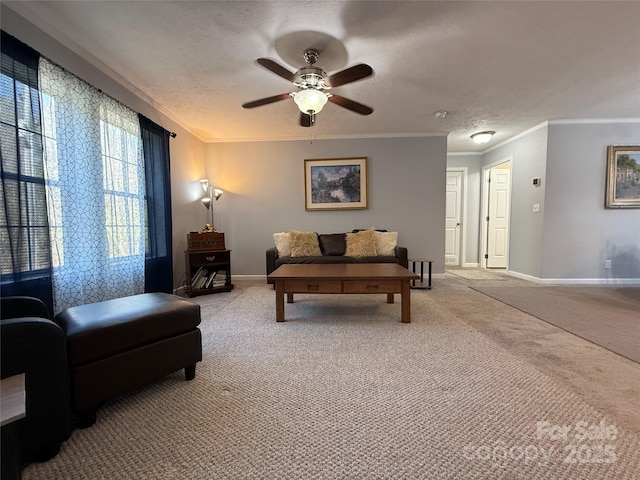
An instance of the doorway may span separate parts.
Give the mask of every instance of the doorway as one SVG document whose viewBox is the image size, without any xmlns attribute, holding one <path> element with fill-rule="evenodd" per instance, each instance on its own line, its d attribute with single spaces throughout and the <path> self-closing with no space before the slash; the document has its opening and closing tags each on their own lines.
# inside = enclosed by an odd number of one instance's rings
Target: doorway
<svg viewBox="0 0 640 480">
<path fill-rule="evenodd" d="M 512 156 L 496 163 L 483 167 L 483 198 L 482 207 L 481 262 L 483 267 L 504 269 L 508 268 L 509 254 L 510 221 L 511 199 L 511 178 Z"/>
<path fill-rule="evenodd" d="M 446 201 L 445 224 L 445 266 L 462 266 L 465 261 L 465 240 L 464 213 L 466 210 L 466 192 L 467 170 L 466 166 L 457 168 L 448 168 L 446 174 Z"/>
</svg>

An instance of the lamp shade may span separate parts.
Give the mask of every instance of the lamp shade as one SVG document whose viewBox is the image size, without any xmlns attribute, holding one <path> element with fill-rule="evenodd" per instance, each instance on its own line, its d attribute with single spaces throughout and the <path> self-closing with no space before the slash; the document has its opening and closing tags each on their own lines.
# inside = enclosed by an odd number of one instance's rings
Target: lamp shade
<svg viewBox="0 0 640 480">
<path fill-rule="evenodd" d="M 315 114 L 321 111 L 328 99 L 327 95 L 317 90 L 311 89 L 306 89 L 295 93 L 294 100 L 301 112 L 308 114 Z"/>
</svg>

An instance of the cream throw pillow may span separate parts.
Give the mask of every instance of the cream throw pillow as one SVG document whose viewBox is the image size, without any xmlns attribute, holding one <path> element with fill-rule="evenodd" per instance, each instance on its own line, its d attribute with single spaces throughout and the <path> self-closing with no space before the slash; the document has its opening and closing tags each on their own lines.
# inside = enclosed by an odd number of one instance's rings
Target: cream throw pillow
<svg viewBox="0 0 640 480">
<path fill-rule="evenodd" d="M 347 256 L 356 257 L 377 256 L 375 231 L 372 228 L 355 233 L 346 233 L 346 250 L 345 255 Z"/>
<path fill-rule="evenodd" d="M 278 253 L 278 257 L 285 257 L 291 255 L 291 240 L 289 232 L 281 232 L 273 234 L 274 243 Z"/>
<path fill-rule="evenodd" d="M 309 232 L 293 231 L 290 232 L 291 240 L 291 256 L 294 257 L 317 256 L 322 256 L 322 254 L 319 246 L 318 237 L 315 232 Z"/>
<path fill-rule="evenodd" d="M 386 256 L 393 256 L 395 253 L 395 248 L 397 244 L 397 240 L 398 232 L 379 232 L 375 232 L 376 241 L 376 245 L 377 255 Z"/>
</svg>

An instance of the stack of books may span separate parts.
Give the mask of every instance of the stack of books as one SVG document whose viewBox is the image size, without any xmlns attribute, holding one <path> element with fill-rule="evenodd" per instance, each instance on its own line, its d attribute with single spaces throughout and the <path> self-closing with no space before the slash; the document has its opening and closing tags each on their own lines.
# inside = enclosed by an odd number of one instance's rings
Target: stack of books
<svg viewBox="0 0 640 480">
<path fill-rule="evenodd" d="M 193 290 L 200 289 L 207 289 L 221 287 L 225 286 L 227 282 L 227 274 L 226 270 L 210 270 L 203 267 L 200 267 L 193 276 L 191 283 L 191 287 Z"/>
</svg>

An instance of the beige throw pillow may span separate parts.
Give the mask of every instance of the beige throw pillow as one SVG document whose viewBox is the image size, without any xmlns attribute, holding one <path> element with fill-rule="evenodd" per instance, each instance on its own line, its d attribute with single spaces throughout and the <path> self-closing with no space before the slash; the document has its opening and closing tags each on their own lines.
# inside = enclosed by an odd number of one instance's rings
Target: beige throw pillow
<svg viewBox="0 0 640 480">
<path fill-rule="evenodd" d="M 375 232 L 376 241 L 376 245 L 377 255 L 386 256 L 391 256 L 395 255 L 395 248 L 397 244 L 397 240 L 398 232 L 379 232 Z"/>
<path fill-rule="evenodd" d="M 317 256 L 322 256 L 322 254 L 319 245 L 317 234 L 314 232 L 291 231 L 290 233 L 291 239 L 291 256 L 294 257 Z"/>
<path fill-rule="evenodd" d="M 346 233 L 346 250 L 345 255 L 347 256 L 356 257 L 377 256 L 375 231 L 372 228 L 355 233 Z"/>
<path fill-rule="evenodd" d="M 291 255 L 291 238 L 289 232 L 281 232 L 273 234 L 274 243 L 278 253 L 278 257 L 285 257 Z"/>
</svg>

